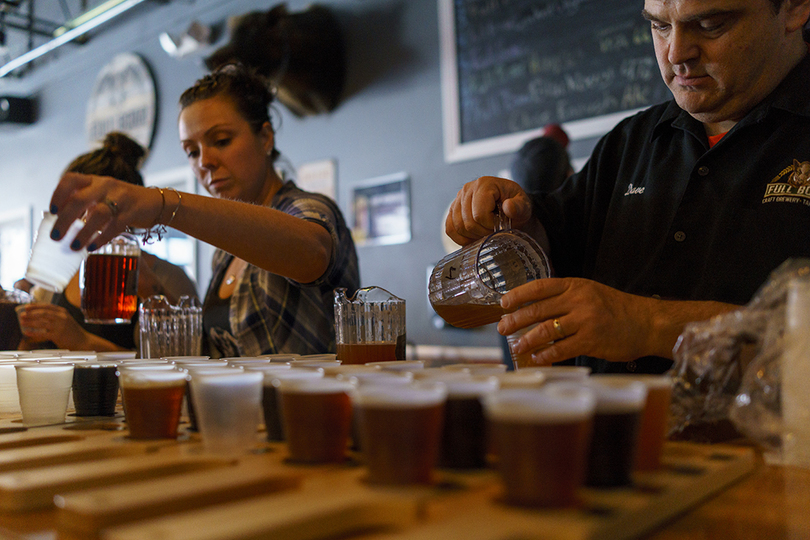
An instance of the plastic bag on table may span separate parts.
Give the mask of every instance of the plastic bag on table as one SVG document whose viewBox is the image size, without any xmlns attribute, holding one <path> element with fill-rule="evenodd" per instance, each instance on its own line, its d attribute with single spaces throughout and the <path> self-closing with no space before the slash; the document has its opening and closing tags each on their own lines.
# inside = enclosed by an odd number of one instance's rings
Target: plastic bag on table
<svg viewBox="0 0 810 540">
<path fill-rule="evenodd" d="M 670 427 L 670 436 L 712 442 L 729 439 L 742 434 L 768 448 L 775 448 L 781 439 L 780 371 L 785 325 L 785 311 L 790 281 L 810 275 L 810 259 L 787 260 L 774 271 L 746 307 L 707 320 L 687 325 L 675 346 L 673 371 L 674 383 Z"/>
</svg>

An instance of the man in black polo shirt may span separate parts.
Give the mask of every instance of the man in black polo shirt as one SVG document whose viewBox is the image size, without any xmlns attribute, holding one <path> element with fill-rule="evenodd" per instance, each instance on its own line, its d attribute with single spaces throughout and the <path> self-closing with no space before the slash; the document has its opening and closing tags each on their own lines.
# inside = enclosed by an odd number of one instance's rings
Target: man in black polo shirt
<svg viewBox="0 0 810 540">
<path fill-rule="evenodd" d="M 446 225 L 448 235 L 463 245 L 492 232 L 497 201 L 515 225 L 541 238 L 544 227 L 557 278 L 532 282 L 505 295 L 501 305 L 513 314 L 502 319 L 498 330 L 505 335 L 533 323 L 541 323 L 521 340 L 518 352 L 533 350 L 553 340 L 555 344 L 535 354 L 535 362 L 548 364 L 572 358 L 598 371 L 662 372 L 672 366 L 672 348 L 686 323 L 710 318 L 746 303 L 772 270 L 789 257 L 810 257 L 810 57 L 801 30 L 810 15 L 810 0 L 644 0 L 644 16 L 649 20 L 660 71 L 675 99 L 624 120 L 598 143 L 587 165 L 553 193 L 529 197 L 512 181 L 486 176 L 464 186 L 454 201 Z"/>
</svg>

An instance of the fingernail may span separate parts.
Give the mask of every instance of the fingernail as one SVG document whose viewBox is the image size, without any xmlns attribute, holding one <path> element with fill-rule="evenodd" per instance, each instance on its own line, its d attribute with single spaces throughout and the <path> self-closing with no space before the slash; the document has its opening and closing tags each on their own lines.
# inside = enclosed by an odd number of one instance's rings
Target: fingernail
<svg viewBox="0 0 810 540">
<path fill-rule="evenodd" d="M 55 204 L 51 204 L 50 207 L 50 213 L 53 214 L 57 214 L 58 208 Z"/>
<path fill-rule="evenodd" d="M 80 249 L 81 244 L 78 240 L 74 240 L 71 244 L 70 247 L 72 250 L 77 251 Z"/>
<path fill-rule="evenodd" d="M 94 243 L 92 243 L 87 247 L 88 251 L 92 252 L 96 250 L 98 246 Z"/>
<path fill-rule="evenodd" d="M 52 229 L 51 233 L 50 234 L 50 238 L 53 240 L 59 240 L 60 236 L 61 236 L 59 231 L 56 229 Z"/>
</svg>

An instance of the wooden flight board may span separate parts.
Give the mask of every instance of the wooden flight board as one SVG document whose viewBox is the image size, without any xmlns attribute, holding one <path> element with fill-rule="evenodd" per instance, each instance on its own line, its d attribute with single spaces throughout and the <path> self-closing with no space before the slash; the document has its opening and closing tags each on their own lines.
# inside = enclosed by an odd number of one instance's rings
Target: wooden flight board
<svg viewBox="0 0 810 540">
<path fill-rule="evenodd" d="M 0 536 L 25 540 L 74 540 L 85 539 L 128 540 L 154 538 L 165 540 L 243 540 L 263 538 L 306 540 L 361 537 L 365 540 L 425 540 L 437 538 L 484 540 L 558 539 L 563 540 L 629 539 L 642 535 L 748 474 L 757 466 L 753 449 L 667 442 L 661 470 L 635 476 L 633 487 L 618 489 L 582 489 L 582 507 L 562 510 L 531 510 L 509 507 L 501 502 L 501 488 L 497 473 L 491 470 L 462 473 L 438 472 L 434 487 L 388 488 L 366 484 L 364 468 L 354 458 L 341 465 L 306 466 L 287 463 L 285 445 L 263 442 L 263 434 L 257 435 L 257 452 L 227 459 L 206 454 L 198 437 L 185 435 L 177 441 L 134 442 L 107 421 L 101 429 L 93 429 L 93 422 L 39 428 L 0 434 Z"/>
</svg>

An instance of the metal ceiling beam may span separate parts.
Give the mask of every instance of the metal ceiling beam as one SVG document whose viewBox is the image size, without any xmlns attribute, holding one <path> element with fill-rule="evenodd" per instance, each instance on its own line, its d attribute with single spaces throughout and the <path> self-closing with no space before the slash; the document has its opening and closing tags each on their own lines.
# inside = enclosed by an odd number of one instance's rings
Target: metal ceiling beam
<svg viewBox="0 0 810 540">
<path fill-rule="evenodd" d="M 75 39 L 147 0 L 109 0 L 109 1 L 66 23 L 54 32 L 54 39 L 38 47 L 32 49 L 0 67 L 0 77 L 4 77 L 14 70 L 27 64 L 62 45 Z"/>
</svg>

